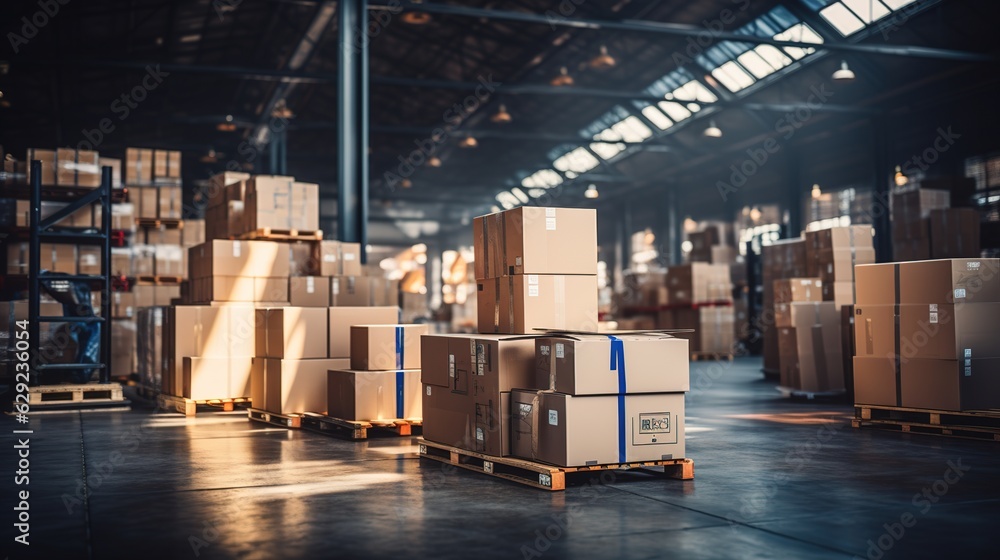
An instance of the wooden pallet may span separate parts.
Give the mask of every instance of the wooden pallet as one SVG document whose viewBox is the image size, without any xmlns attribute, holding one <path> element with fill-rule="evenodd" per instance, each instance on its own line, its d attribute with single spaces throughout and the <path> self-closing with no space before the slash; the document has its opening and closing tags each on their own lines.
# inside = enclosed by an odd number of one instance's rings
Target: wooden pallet
<svg viewBox="0 0 1000 560">
<path fill-rule="evenodd" d="M 98 383 L 90 384 L 64 384 L 29 387 L 29 404 L 32 408 L 47 405 L 64 405 L 70 403 L 95 404 L 104 404 L 117 402 L 126 403 L 122 391 L 122 386 L 117 383 L 102 384 Z"/>
<path fill-rule="evenodd" d="M 690 361 L 726 361 L 733 362 L 733 353 L 697 352 L 690 352 Z"/>
<path fill-rule="evenodd" d="M 278 414 L 254 408 L 247 408 L 249 420 L 283 427 L 293 429 L 298 429 L 302 427 L 302 420 L 303 416 L 298 414 Z"/>
<path fill-rule="evenodd" d="M 142 285 L 172 285 L 179 284 L 186 279 L 181 276 L 157 275 L 142 275 L 134 277 L 133 284 Z"/>
<path fill-rule="evenodd" d="M 851 421 L 854 428 L 871 427 L 904 432 L 993 441 L 1000 441 L 1000 410 L 958 412 L 885 406 L 859 405 L 855 407 L 855 418 Z"/>
<path fill-rule="evenodd" d="M 237 236 L 238 239 L 245 240 L 272 240 L 295 241 L 315 241 L 322 240 L 323 236 L 322 230 L 306 230 L 288 229 L 266 228 L 261 228 L 254 231 L 244 233 Z"/>
<path fill-rule="evenodd" d="M 510 457 L 498 457 L 486 455 L 454 447 L 427 441 L 421 438 L 418 442 L 420 457 L 445 463 L 474 472 L 482 473 L 544 490 L 555 491 L 565 490 L 567 476 L 571 476 L 600 471 L 629 470 L 638 470 L 681 480 L 692 480 L 694 476 L 694 462 L 689 458 L 578 467 L 558 467 L 532 461 Z M 650 470 L 652 468 L 662 468 L 663 472 Z"/>
<path fill-rule="evenodd" d="M 135 223 L 141 227 L 153 228 L 164 227 L 167 229 L 183 229 L 183 220 L 179 218 L 136 218 Z"/>
<path fill-rule="evenodd" d="M 376 430 L 401 436 L 410 436 L 413 432 L 413 428 L 422 426 L 421 421 L 412 421 L 400 419 L 368 421 L 358 421 L 341 419 L 314 413 L 302 413 L 301 418 L 301 427 L 315 432 L 342 437 L 352 440 L 364 440 L 368 438 L 368 430 Z"/>
<path fill-rule="evenodd" d="M 250 404 L 251 399 L 246 397 L 234 398 L 195 400 L 171 395 L 159 394 L 157 397 L 158 408 L 165 410 L 180 412 L 188 417 L 195 417 L 199 406 L 204 410 L 212 410 L 229 412 L 233 411 L 238 404 L 245 405 Z"/>
</svg>

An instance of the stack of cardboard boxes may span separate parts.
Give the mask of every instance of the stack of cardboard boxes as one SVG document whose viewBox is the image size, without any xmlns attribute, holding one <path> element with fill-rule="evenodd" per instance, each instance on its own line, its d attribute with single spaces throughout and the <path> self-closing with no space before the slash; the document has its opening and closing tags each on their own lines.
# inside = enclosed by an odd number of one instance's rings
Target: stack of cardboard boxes
<svg viewBox="0 0 1000 560">
<path fill-rule="evenodd" d="M 951 208 L 951 190 L 930 188 L 925 188 L 921 185 L 892 193 L 892 234 L 894 257 L 897 261 L 911 261 L 950 258 L 974 258 L 980 255 L 980 217 L 977 210 L 970 208 Z M 969 188 L 967 184 L 969 180 L 961 180 L 958 187 L 946 183 L 942 185 L 954 189 L 960 193 Z"/>
<path fill-rule="evenodd" d="M 820 392 L 839 392 L 844 390 L 844 376 L 841 337 L 841 315 L 836 303 L 822 300 L 824 283 L 819 278 L 795 278 L 774 281 L 775 317 L 777 331 L 781 387 L 813 393 Z"/>
<path fill-rule="evenodd" d="M 684 393 L 689 390 L 688 349 L 687 341 L 665 335 L 612 335 L 545 336 L 535 340 L 535 389 L 511 392 L 511 450 L 515 456 L 566 467 L 684 458 L 685 454 L 684 429 Z"/>
<path fill-rule="evenodd" d="M 529 336 L 535 326 L 596 333 L 596 287 L 590 272 L 596 269 L 596 250 L 593 261 L 579 257 L 597 248 L 595 216 L 564 209 L 524 208 L 476 219 L 475 228 L 477 277 L 487 302 L 480 305 L 480 331 L 492 333 L 507 328 L 506 334 L 454 335 L 430 335 L 422 337 L 423 436 L 429 440 L 494 456 L 514 456 L 566 466 L 683 457 L 683 392 L 688 389 L 688 341 L 663 335 L 642 335 L 554 334 Z M 579 300 L 551 288 L 560 282 L 568 287 L 575 277 L 581 279 Z M 510 312 L 513 320 L 499 317 Z M 537 273 L 539 280 L 526 280 Z M 627 352 L 629 369 L 624 369 Z M 593 245 L 581 246 L 584 239 Z"/>
<path fill-rule="evenodd" d="M 668 304 L 660 313 L 657 323 L 659 329 L 694 329 L 694 333 L 684 333 L 677 335 L 689 339 L 691 352 L 719 354 L 729 354 L 733 352 L 734 334 L 733 294 L 729 264 L 693 263 L 672 267 L 668 270 L 666 283 Z"/>
<path fill-rule="evenodd" d="M 249 233 L 263 233 L 276 230 L 294 230 L 300 233 L 319 231 L 319 216 L 317 210 L 319 203 L 318 184 L 297 182 L 294 177 L 261 175 L 253 176 L 245 173 L 227 172 L 213 177 L 211 181 L 206 216 L 212 228 L 208 236 L 213 239 L 225 239 L 239 237 Z"/>
<path fill-rule="evenodd" d="M 350 369 L 329 370 L 327 385 L 328 416 L 355 421 L 418 420 L 422 419 L 421 376 L 421 336 L 428 333 L 427 325 L 386 325 L 355 325 L 351 327 L 351 346 Z"/>
<path fill-rule="evenodd" d="M 775 301 L 775 293 L 774 288 L 776 280 L 792 278 L 808 278 L 806 241 L 802 238 L 796 238 L 776 241 L 762 248 L 762 285 L 763 291 L 761 317 L 759 326 L 763 340 L 763 368 L 766 375 L 780 376 L 780 355 L 778 343 L 778 330 L 774 321 Z"/>
<path fill-rule="evenodd" d="M 733 245 L 733 230 L 730 224 L 717 223 L 706 225 L 702 230 L 688 233 L 687 237 L 691 244 L 691 250 L 688 254 L 688 263 L 700 262 L 716 264 L 730 264 L 735 262 L 738 252 Z"/>
<path fill-rule="evenodd" d="M 857 267 L 856 350 L 854 361 L 855 403 L 862 404 L 952 411 L 1000 408 L 1000 349 L 997 344 L 997 333 L 1000 329 L 1000 259 L 946 259 L 929 261 L 862 265 Z"/>
<path fill-rule="evenodd" d="M 596 211 L 587 209 L 522 207 L 516 209 L 475 218 L 473 224 L 479 332 L 484 333 L 537 333 L 536 328 L 571 330 L 595 330 L 597 323 L 597 256 Z"/>
</svg>

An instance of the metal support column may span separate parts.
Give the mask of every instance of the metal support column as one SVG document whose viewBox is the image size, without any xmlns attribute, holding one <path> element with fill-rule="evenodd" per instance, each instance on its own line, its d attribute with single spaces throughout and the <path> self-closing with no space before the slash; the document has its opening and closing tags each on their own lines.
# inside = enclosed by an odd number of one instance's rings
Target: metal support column
<svg viewBox="0 0 1000 560">
<path fill-rule="evenodd" d="M 368 14 L 367 0 L 343 1 L 337 3 L 338 19 L 339 61 L 338 70 L 338 202 L 338 238 L 343 241 L 360 243 L 362 264 L 367 261 L 367 236 L 369 173 L 368 149 L 369 123 L 369 98 L 368 38 L 365 34 Z"/>
<path fill-rule="evenodd" d="M 288 175 L 287 168 L 287 140 L 288 128 L 286 127 L 280 131 L 280 140 L 278 160 L 279 175 Z"/>
<path fill-rule="evenodd" d="M 890 180 L 889 173 L 892 168 L 889 159 L 887 124 L 885 117 L 876 117 L 871 120 L 873 144 L 873 172 L 874 178 L 871 214 L 875 235 L 874 243 L 876 251 L 876 262 L 889 262 L 893 260 L 891 237 L 891 230 L 889 206 L 890 190 Z"/>
<path fill-rule="evenodd" d="M 785 200 L 788 219 L 786 223 L 785 237 L 791 238 L 799 236 L 803 228 L 802 220 L 804 179 L 802 173 L 799 154 L 792 148 L 789 152 L 789 162 L 788 175 L 786 179 Z"/>
<path fill-rule="evenodd" d="M 28 326 L 30 347 L 33 351 L 30 365 L 32 375 L 30 380 L 32 385 L 39 385 L 41 377 L 40 368 L 41 360 L 40 321 L 36 319 L 40 316 L 40 296 L 41 286 L 39 281 L 41 256 L 40 245 L 40 232 L 41 214 L 40 210 L 41 200 L 41 177 L 42 169 L 40 160 L 31 160 L 29 164 L 31 173 L 30 188 L 30 218 L 29 261 L 27 282 L 29 291 L 28 312 L 29 322 Z"/>
<path fill-rule="evenodd" d="M 112 203 L 112 166 L 102 166 L 102 174 L 101 189 L 103 193 L 101 199 L 102 221 L 101 228 L 104 235 L 102 242 L 101 266 L 103 281 L 101 291 L 101 303 L 100 316 L 104 320 L 98 323 L 101 338 L 100 363 L 105 365 L 99 371 L 99 383 L 110 383 L 111 363 L 112 326 L 111 321 L 111 255 Z"/>
<path fill-rule="evenodd" d="M 679 218 L 678 202 L 678 198 L 675 191 L 672 189 L 667 192 L 667 220 L 668 234 L 667 239 L 669 254 L 669 261 L 664 261 L 667 266 L 675 266 L 681 264 L 681 243 L 682 241 L 681 222 Z"/>
<path fill-rule="evenodd" d="M 621 268 L 623 272 L 631 268 L 632 248 L 632 236 L 633 232 L 631 206 L 630 199 L 623 200 L 621 208 L 620 231 Z"/>
</svg>

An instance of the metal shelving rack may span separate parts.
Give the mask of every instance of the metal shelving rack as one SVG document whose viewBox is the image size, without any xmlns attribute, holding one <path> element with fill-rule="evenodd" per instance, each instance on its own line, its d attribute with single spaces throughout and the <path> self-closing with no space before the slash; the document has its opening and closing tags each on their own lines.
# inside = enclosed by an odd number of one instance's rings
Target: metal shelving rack
<svg viewBox="0 0 1000 560">
<path fill-rule="evenodd" d="M 39 385 L 40 372 L 54 370 L 79 370 L 98 369 L 100 373 L 100 383 L 108 383 L 110 379 L 111 334 L 110 323 L 111 287 L 110 260 L 112 181 L 112 167 L 102 167 L 101 187 L 72 198 L 68 205 L 44 219 L 41 218 L 42 185 L 41 180 L 42 171 L 41 161 L 33 160 L 31 164 L 30 198 L 30 259 L 28 280 L 29 298 L 28 302 L 29 334 L 32 344 L 38 347 L 41 323 L 71 322 L 84 323 L 100 323 L 100 361 L 96 364 L 73 363 L 69 364 L 53 364 L 39 363 L 39 354 L 34 355 L 32 385 Z M 45 280 L 63 280 L 73 282 L 85 282 L 101 285 L 101 316 L 82 317 L 40 316 L 42 281 L 40 277 L 41 242 L 81 245 L 98 245 L 101 250 L 101 275 L 81 275 L 57 274 L 47 275 Z M 86 232 L 83 228 L 55 228 L 56 224 L 77 211 L 99 202 L 102 210 L 100 232 Z"/>
</svg>

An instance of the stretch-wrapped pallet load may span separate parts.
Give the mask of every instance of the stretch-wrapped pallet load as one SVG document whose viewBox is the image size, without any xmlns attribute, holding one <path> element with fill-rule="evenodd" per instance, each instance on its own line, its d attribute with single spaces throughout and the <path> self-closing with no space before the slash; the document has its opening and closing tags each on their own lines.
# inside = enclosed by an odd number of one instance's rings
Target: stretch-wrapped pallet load
<svg viewBox="0 0 1000 560">
<path fill-rule="evenodd" d="M 854 379 L 855 403 L 949 411 L 1000 409 L 1000 347 L 997 343 L 997 334 L 1000 330 L 1000 259 L 944 259 L 937 260 L 863 265 L 857 267 L 857 300 L 855 312 L 855 338 Z"/>
<path fill-rule="evenodd" d="M 479 332 L 484 333 L 520 334 L 537 332 L 537 328 L 594 331 L 597 325 L 597 232 L 596 211 L 587 209 L 523 207 L 474 218 L 473 225 Z"/>
</svg>

